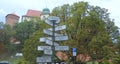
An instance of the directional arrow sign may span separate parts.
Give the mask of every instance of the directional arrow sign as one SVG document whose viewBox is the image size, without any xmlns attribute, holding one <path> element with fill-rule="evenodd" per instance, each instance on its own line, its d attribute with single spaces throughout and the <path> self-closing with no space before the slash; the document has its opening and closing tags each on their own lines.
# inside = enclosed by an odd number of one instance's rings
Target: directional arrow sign
<svg viewBox="0 0 120 64">
<path fill-rule="evenodd" d="M 68 40 L 68 36 L 55 36 L 55 41 L 61 41 Z"/>
<path fill-rule="evenodd" d="M 54 16 L 50 16 L 50 18 L 49 16 L 47 20 L 45 20 L 45 24 L 46 23 L 50 25 L 53 26 L 53 22 L 58 23 L 60 22 L 60 19 L 59 18 Z M 55 26 L 57 26 L 56 24 Z"/>
<path fill-rule="evenodd" d="M 52 55 L 52 50 L 50 49 L 45 49 L 44 52 L 44 54 Z"/>
<path fill-rule="evenodd" d="M 55 46 L 55 50 L 58 51 L 62 51 L 69 50 L 69 47 L 67 46 Z"/>
<path fill-rule="evenodd" d="M 42 51 L 43 50 L 48 49 L 52 49 L 51 46 L 38 46 L 38 50 Z"/>
<path fill-rule="evenodd" d="M 51 56 L 47 56 L 43 57 L 38 57 L 36 58 L 36 62 L 38 63 L 41 62 L 39 63 L 48 62 L 52 62 Z"/>
<path fill-rule="evenodd" d="M 61 41 L 68 40 L 68 36 L 55 36 L 55 41 Z M 46 40 L 47 39 L 52 40 L 52 37 L 43 37 L 45 38 L 40 38 L 40 42 L 45 42 Z"/>
<path fill-rule="evenodd" d="M 63 26 L 57 26 L 55 27 L 55 31 L 63 30 L 66 29 L 66 25 L 61 25 Z M 47 30 L 53 31 L 52 28 L 50 28 Z"/>
<path fill-rule="evenodd" d="M 46 21 L 45 19 L 45 23 L 50 24 L 48 25 L 53 26 L 53 23 L 51 22 L 47 19 Z M 57 26 L 56 24 L 55 26 Z"/>
<path fill-rule="evenodd" d="M 53 32 L 47 29 L 44 29 L 43 32 L 48 35 L 54 35 L 52 34 Z M 63 35 L 59 34 L 55 33 L 55 36 L 61 36 Z"/>
<path fill-rule="evenodd" d="M 47 38 L 45 43 L 49 45 L 53 45 L 53 42 L 50 40 L 48 39 Z M 57 44 L 55 41 L 54 44 L 55 46 L 59 46 L 58 45 L 60 44 Z"/>
<path fill-rule="evenodd" d="M 60 21 L 59 17 L 54 16 L 50 16 L 49 15 L 48 20 L 53 21 L 54 19 L 55 23 L 59 23 Z"/>
</svg>

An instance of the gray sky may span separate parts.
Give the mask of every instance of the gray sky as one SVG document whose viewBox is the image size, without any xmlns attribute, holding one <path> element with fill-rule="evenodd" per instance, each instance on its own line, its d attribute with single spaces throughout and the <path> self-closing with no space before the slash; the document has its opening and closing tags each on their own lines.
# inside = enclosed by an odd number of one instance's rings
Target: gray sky
<svg viewBox="0 0 120 64">
<path fill-rule="evenodd" d="M 99 6 L 102 8 L 104 8 L 108 9 L 108 11 L 110 14 L 110 18 L 115 19 L 115 26 L 116 24 L 119 28 L 120 26 L 120 15 L 119 11 L 120 13 L 120 7 L 119 9 L 120 4 L 120 0 L 2 0 L 0 3 L 0 21 L 3 21 L 4 23 L 6 14 L 12 13 L 14 12 L 21 17 L 21 16 L 26 14 L 27 10 L 30 9 L 38 10 L 42 11 L 42 9 L 47 7 L 48 8 L 51 10 L 55 7 L 60 6 L 64 4 L 70 4 L 70 5 L 76 2 L 80 1 L 84 1 L 89 3 L 90 5 Z"/>
</svg>

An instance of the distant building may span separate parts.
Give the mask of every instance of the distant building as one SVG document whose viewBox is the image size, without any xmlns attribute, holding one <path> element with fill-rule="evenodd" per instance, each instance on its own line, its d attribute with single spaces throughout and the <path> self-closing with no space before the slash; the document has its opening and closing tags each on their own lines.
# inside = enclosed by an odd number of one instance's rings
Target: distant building
<svg viewBox="0 0 120 64">
<path fill-rule="evenodd" d="M 44 20 L 49 17 L 50 13 L 50 10 L 48 8 L 44 8 L 42 11 L 41 19 Z"/>
<path fill-rule="evenodd" d="M 29 21 L 32 19 L 36 18 L 40 18 L 41 15 L 41 11 L 33 10 L 28 10 L 26 15 L 23 15 L 22 17 L 22 21 L 26 20 Z"/>
<path fill-rule="evenodd" d="M 27 11 L 27 14 L 22 16 L 22 21 L 26 20 L 28 21 L 32 20 L 31 19 L 35 21 L 34 19 L 39 18 L 43 20 L 45 20 L 47 17 L 48 19 L 48 17 L 50 14 L 50 10 L 47 8 L 45 8 L 41 11 L 43 12 L 36 10 L 31 10 L 31 9 Z"/>
<path fill-rule="evenodd" d="M 20 17 L 14 13 L 10 13 L 12 14 L 7 14 L 6 17 L 6 24 L 12 27 L 13 27 L 15 23 L 18 23 Z"/>
</svg>

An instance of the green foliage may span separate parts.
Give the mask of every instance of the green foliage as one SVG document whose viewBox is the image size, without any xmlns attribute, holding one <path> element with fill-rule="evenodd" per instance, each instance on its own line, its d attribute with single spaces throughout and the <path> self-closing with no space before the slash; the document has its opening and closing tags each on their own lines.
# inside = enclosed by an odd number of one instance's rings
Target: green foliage
<svg viewBox="0 0 120 64">
<path fill-rule="evenodd" d="M 115 64 L 119 64 L 120 62 L 120 38 L 119 36 L 117 42 L 119 43 L 115 43 L 115 53 L 116 53 L 113 59 L 113 61 Z"/>
<path fill-rule="evenodd" d="M 22 58 L 21 58 L 17 60 L 16 60 L 14 64 L 31 64 L 29 62 Z"/>
<path fill-rule="evenodd" d="M 1 48 L 1 52 L 5 53 L 0 55 L 3 56 L 8 54 L 9 57 L 11 54 L 11 50 L 13 49 L 11 45 L 10 44 L 10 37 L 14 35 L 15 33 L 15 32 L 12 28 L 11 29 L 9 25 L 2 24 L 4 25 L 2 27 L 4 28 L 0 29 L 0 42 L 2 47 Z M 15 48 L 14 47 L 14 49 L 15 49 Z"/>
<path fill-rule="evenodd" d="M 60 20 L 64 22 L 67 20 L 68 20 L 68 18 L 70 15 L 70 5 L 68 4 L 66 4 L 60 7 L 55 7 L 53 10 L 51 14 L 53 16 L 59 16 Z"/>
<path fill-rule="evenodd" d="M 74 4 L 70 6 L 70 14 L 71 14 L 69 18 L 68 18 L 65 23 L 64 21 L 62 24 L 66 24 L 67 26 L 67 27 L 66 31 L 69 37 L 69 40 L 63 44 L 65 45 L 69 45 L 71 50 L 72 47 L 76 47 L 77 49 L 77 54 L 89 54 L 92 58 L 92 60 L 102 60 L 102 59 L 107 57 L 107 60 L 112 57 L 113 57 L 113 56 L 115 52 L 115 50 L 114 52 L 112 48 L 113 46 L 113 42 L 112 37 L 114 37 L 109 35 L 113 34 L 117 34 L 119 32 L 115 32 L 117 31 L 117 27 L 115 25 L 111 25 L 113 26 L 113 30 L 111 29 L 110 28 L 111 33 L 109 32 L 107 27 L 109 26 L 108 22 L 111 22 L 112 22 L 109 17 L 109 14 L 105 8 L 101 8 L 97 6 L 95 7 L 90 5 L 86 2 L 77 2 L 79 3 L 74 3 Z M 64 8 L 61 8 L 65 6 L 65 5 L 62 6 L 57 8 L 57 7 L 54 9 L 53 10 L 52 14 L 54 14 L 54 11 L 58 12 L 59 11 L 64 10 Z M 60 17 L 60 15 L 55 13 L 56 15 Z M 71 51 L 69 51 L 69 54 L 71 54 Z M 108 20 L 109 18 L 109 21 Z"/>
<path fill-rule="evenodd" d="M 67 29 L 59 32 L 61 33 L 65 33 L 69 36 L 69 40 L 63 42 L 59 44 L 62 45 L 67 45 L 71 48 L 76 47 L 77 49 L 77 54 L 87 54 L 91 56 L 92 60 L 100 60 L 104 63 L 108 62 L 107 61 L 107 60 L 115 58 L 115 52 L 114 48 L 113 39 L 112 41 L 113 36 L 110 35 L 113 34 L 115 35 L 119 33 L 118 32 L 117 28 L 114 24 L 112 25 L 112 22 L 109 17 L 109 14 L 106 9 L 98 7 L 99 6 L 92 6 L 90 5 L 86 2 L 77 2 L 79 3 L 74 3 L 74 4 L 70 6 L 67 4 L 60 7 L 55 7 L 52 12 L 51 15 L 54 15 L 60 17 L 61 21 L 61 25 L 65 24 L 66 26 L 67 24 Z M 32 63 L 35 64 L 35 60 L 37 56 L 42 56 L 43 54 L 42 52 L 38 52 L 37 50 L 37 46 L 40 45 L 45 45 L 44 43 L 40 43 L 39 40 L 40 37 L 44 37 L 47 36 L 42 33 L 43 29 L 48 28 L 50 27 L 42 21 L 40 24 L 40 29 L 31 35 L 28 40 L 26 40 L 24 44 L 23 53 L 25 60 L 29 61 L 32 64 Z M 68 55 L 68 56 L 72 56 L 71 50 L 65 53 L 69 54 Z M 112 26 L 109 30 L 108 27 L 110 26 Z M 109 23 L 110 21 L 111 25 L 109 25 Z M 113 37 L 116 38 L 117 39 L 118 37 Z"/>
<path fill-rule="evenodd" d="M 6 56 L 4 56 L 6 52 L 7 49 L 6 48 L 5 44 L 4 44 L 0 42 L 0 48 L 1 46 L 0 51 L 0 59 L 4 58 Z"/>
<path fill-rule="evenodd" d="M 39 38 L 45 36 L 42 31 L 43 31 L 43 28 L 47 28 L 46 24 L 43 22 L 39 22 L 41 23 L 40 26 L 39 30 L 37 31 L 32 35 L 31 36 L 30 38 L 26 40 L 24 44 L 23 53 L 25 60 L 29 61 L 31 64 L 35 64 L 37 62 L 35 61 L 37 56 L 42 56 L 43 54 L 43 53 L 38 51 L 37 49 L 38 45 L 46 45 L 44 43 L 40 43 L 39 40 Z"/>
<path fill-rule="evenodd" d="M 24 42 L 27 38 L 28 40 L 30 36 L 41 27 L 39 27 L 41 20 L 36 18 L 37 21 L 32 21 L 34 20 L 28 21 L 26 20 L 20 23 L 18 23 L 15 25 L 13 29 L 14 29 L 16 33 L 15 33 L 14 37 L 19 41 L 21 42 L 21 43 L 18 48 L 21 53 L 21 50 L 23 47 Z"/>
<path fill-rule="evenodd" d="M 31 21 L 24 20 L 26 21 L 19 23 L 14 26 L 14 28 L 16 32 L 16 38 L 21 41 L 24 40 L 28 39 L 32 33 L 39 29 L 40 28 L 39 25 L 41 21 L 41 20 L 36 21 L 36 22 L 31 20 Z"/>
</svg>

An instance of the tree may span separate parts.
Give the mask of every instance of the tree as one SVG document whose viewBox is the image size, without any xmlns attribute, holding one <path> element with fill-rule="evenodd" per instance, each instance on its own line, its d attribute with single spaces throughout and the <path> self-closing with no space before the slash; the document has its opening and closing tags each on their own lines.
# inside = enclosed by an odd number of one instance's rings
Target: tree
<svg viewBox="0 0 120 64">
<path fill-rule="evenodd" d="M 70 7 L 71 13 L 70 12 L 71 16 L 70 17 L 65 23 L 67 26 L 68 27 L 66 31 L 69 36 L 69 41 L 67 41 L 66 46 L 67 44 L 71 47 L 69 48 L 76 47 L 78 51 L 76 52 L 79 54 L 89 54 L 92 58 L 93 60 L 97 60 L 97 59 L 101 60 L 106 57 L 109 52 L 111 52 L 111 54 L 110 55 L 114 54 L 114 51 L 113 53 L 111 47 L 113 47 L 112 36 L 108 36 L 111 34 L 107 31 L 107 28 L 105 28 L 109 25 L 106 25 L 107 19 L 111 19 L 109 18 L 109 14 L 106 9 L 98 7 L 99 6 L 91 6 L 86 2 L 77 2 L 79 3 L 75 3 Z M 98 51 L 102 53 L 97 53 Z M 63 9 L 60 7 L 59 7 L 59 8 Z M 112 56 L 108 56 L 110 57 Z"/>
<path fill-rule="evenodd" d="M 24 42 L 24 46 L 22 50 L 23 51 L 23 55 L 25 59 L 26 60 L 30 62 L 31 64 L 35 64 L 37 62 L 35 61 L 37 56 L 42 56 L 43 54 L 43 53 L 38 51 L 37 48 L 38 45 L 45 45 L 45 43 L 41 43 L 39 42 L 39 38 L 45 36 L 42 31 L 44 30 L 42 29 L 49 27 L 47 26 L 46 25 L 42 20 L 40 23 L 40 27 L 38 31 L 34 32 L 29 39 L 28 39 Z"/>
<path fill-rule="evenodd" d="M 76 47 L 77 49 L 77 57 L 79 54 L 88 55 L 91 57 L 92 61 L 100 60 L 101 62 L 104 58 L 106 60 L 113 59 L 115 53 L 114 49 L 113 45 L 114 46 L 112 38 L 113 37 L 109 35 L 111 34 L 106 27 L 110 25 L 107 25 L 108 20 L 106 20 L 111 18 L 109 18 L 109 14 L 106 10 L 106 9 L 98 7 L 99 6 L 92 6 L 90 5 L 86 2 L 77 2 L 79 3 L 74 3 L 74 4 L 70 6 L 68 5 L 64 5 L 60 7 L 56 7 L 53 10 L 51 15 L 54 15 L 59 16 L 62 22 L 61 21 L 61 25 L 66 23 L 67 29 L 59 32 L 64 33 L 65 33 L 69 36 L 69 40 L 59 44 L 62 45 L 67 45 L 71 48 Z M 45 36 L 42 32 L 43 28 L 48 28 L 50 27 L 43 23 L 45 22 L 41 22 L 40 29 L 33 34 L 28 40 L 26 40 L 24 45 L 23 52 L 25 59 L 31 63 L 35 63 L 35 60 L 37 56 L 40 56 L 44 54 L 42 53 L 37 51 L 37 46 L 40 45 L 46 45 L 43 43 L 39 43 L 39 38 Z M 70 10 L 69 15 L 70 13 L 70 16 L 66 16 L 68 17 L 67 20 L 64 12 L 65 12 L 66 6 L 69 6 Z M 70 57 L 71 56 L 72 56 L 71 50 L 68 52 L 63 51 Z M 85 59 L 82 61 L 79 59 L 77 59 L 79 63 L 80 62 L 86 62 Z M 112 34 L 114 31 L 113 29 Z M 114 24 L 113 27 L 115 27 Z"/>
<path fill-rule="evenodd" d="M 16 24 L 13 29 L 14 29 L 16 33 L 15 34 L 14 36 L 17 40 L 21 42 L 19 45 L 18 50 L 19 48 L 19 52 L 21 52 L 22 47 L 23 49 L 24 42 L 27 38 L 28 40 L 30 36 L 41 27 L 39 27 L 41 21 L 42 20 L 40 20 L 36 18 L 37 21 L 36 22 L 32 20 L 28 21 L 26 20 L 22 22 Z"/>
<path fill-rule="evenodd" d="M 12 51 L 13 49 L 10 44 L 9 39 L 14 33 L 14 32 L 9 26 L 4 24 L 1 22 L 0 25 L 0 42 L 1 46 L 1 50 L 0 54 L 1 52 L 0 56 L 3 56 L 0 58 L 10 56 L 12 54 L 10 53 L 14 51 Z M 15 48 L 14 47 L 14 49 L 15 49 Z"/>
<path fill-rule="evenodd" d="M 70 15 L 70 11 L 71 13 L 70 9 L 70 5 L 68 4 L 66 4 L 60 7 L 55 7 L 52 12 L 51 15 L 55 16 L 59 16 L 61 20 L 61 21 L 66 22 L 64 21 L 68 20 L 68 19 Z"/>
<path fill-rule="evenodd" d="M 6 47 L 4 43 L 0 42 L 0 48 L 1 46 L 0 51 L 0 59 L 4 58 L 6 54 Z"/>
<path fill-rule="evenodd" d="M 8 25 L 5 24 L 4 27 L 4 34 L 5 32 L 4 39 L 4 43 L 7 49 L 7 52 L 5 52 L 9 55 L 8 56 L 14 55 L 12 54 L 15 54 L 15 46 L 11 44 L 13 43 L 10 42 L 10 38 L 15 35 L 15 31 Z"/>
<path fill-rule="evenodd" d="M 117 43 L 115 43 L 115 53 L 116 53 L 113 59 L 113 61 L 115 64 L 119 64 L 120 62 L 120 34 L 119 37 L 117 39 Z"/>
</svg>

